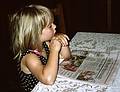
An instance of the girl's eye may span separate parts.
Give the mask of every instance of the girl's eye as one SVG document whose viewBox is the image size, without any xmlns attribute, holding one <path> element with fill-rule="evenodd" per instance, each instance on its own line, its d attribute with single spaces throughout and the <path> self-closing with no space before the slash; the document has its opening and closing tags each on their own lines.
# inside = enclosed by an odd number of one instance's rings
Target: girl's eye
<svg viewBox="0 0 120 92">
<path fill-rule="evenodd" d="M 52 24 L 47 27 L 52 28 Z"/>
</svg>

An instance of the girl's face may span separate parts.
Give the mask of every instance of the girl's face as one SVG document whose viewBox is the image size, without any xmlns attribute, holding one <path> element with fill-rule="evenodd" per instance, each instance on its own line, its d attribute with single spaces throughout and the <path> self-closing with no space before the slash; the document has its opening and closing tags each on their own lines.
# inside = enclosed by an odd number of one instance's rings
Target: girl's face
<svg viewBox="0 0 120 92">
<path fill-rule="evenodd" d="M 43 29 L 41 37 L 41 41 L 46 41 L 51 40 L 51 39 L 54 35 L 56 32 L 55 27 L 56 29 L 56 25 L 53 23 L 50 24 Z"/>
</svg>

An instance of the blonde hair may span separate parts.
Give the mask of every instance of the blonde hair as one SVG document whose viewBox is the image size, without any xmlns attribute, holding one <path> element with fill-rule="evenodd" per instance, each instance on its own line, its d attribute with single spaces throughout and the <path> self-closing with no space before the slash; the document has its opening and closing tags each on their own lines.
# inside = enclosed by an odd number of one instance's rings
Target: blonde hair
<svg viewBox="0 0 120 92">
<path fill-rule="evenodd" d="M 53 18 L 54 19 L 52 14 L 50 10 L 47 8 L 43 6 L 39 5 L 31 5 L 20 9 L 20 10 L 13 14 L 13 15 L 10 19 L 11 23 L 10 21 L 10 25 L 12 32 L 12 48 L 14 49 L 12 49 L 15 55 L 20 57 L 21 55 L 22 50 L 31 49 L 39 49 L 43 48 L 41 46 L 42 44 L 39 39 L 40 37 L 40 35 L 43 29 L 44 28 L 52 22 L 53 22 Z"/>
</svg>

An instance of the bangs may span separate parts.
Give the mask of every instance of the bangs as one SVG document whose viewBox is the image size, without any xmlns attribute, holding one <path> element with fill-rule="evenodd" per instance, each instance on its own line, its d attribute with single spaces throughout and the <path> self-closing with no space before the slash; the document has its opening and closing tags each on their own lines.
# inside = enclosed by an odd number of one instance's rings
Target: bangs
<svg viewBox="0 0 120 92">
<path fill-rule="evenodd" d="M 51 13 L 50 15 L 46 15 L 45 18 L 45 20 L 47 24 L 46 26 L 47 26 L 52 23 L 54 22 L 53 14 Z"/>
</svg>

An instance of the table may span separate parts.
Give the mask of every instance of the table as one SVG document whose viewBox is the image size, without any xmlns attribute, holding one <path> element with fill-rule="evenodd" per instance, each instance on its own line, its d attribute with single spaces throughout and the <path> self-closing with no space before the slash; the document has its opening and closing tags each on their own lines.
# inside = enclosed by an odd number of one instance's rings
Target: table
<svg viewBox="0 0 120 92">
<path fill-rule="evenodd" d="M 81 50 L 94 51 L 105 52 L 107 53 L 117 51 L 119 52 L 120 50 L 120 34 L 116 34 L 104 33 L 100 33 L 84 32 L 77 32 L 76 34 L 71 41 L 70 46 L 71 49 L 74 50 Z M 115 79 L 112 84 L 108 85 L 108 86 L 105 92 L 120 92 L 120 69 L 118 69 L 118 72 L 115 78 Z"/>
<path fill-rule="evenodd" d="M 120 82 L 120 69 L 119 69 L 115 79 L 114 82 L 109 85 L 105 86 L 107 85 L 101 85 L 88 82 L 84 81 L 78 81 L 71 79 L 58 75 L 54 85 L 45 85 L 39 82 L 33 90 L 32 92 L 120 92 L 120 86 L 119 88 Z M 74 50 L 79 50 L 96 51 L 109 53 L 111 52 L 118 51 L 119 53 L 120 49 L 120 34 L 114 34 L 102 33 L 98 33 L 82 32 L 77 32 L 70 42 L 70 45 L 71 51 Z"/>
</svg>

